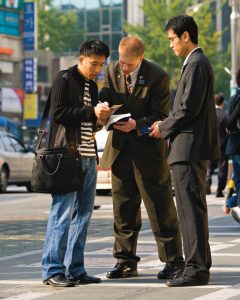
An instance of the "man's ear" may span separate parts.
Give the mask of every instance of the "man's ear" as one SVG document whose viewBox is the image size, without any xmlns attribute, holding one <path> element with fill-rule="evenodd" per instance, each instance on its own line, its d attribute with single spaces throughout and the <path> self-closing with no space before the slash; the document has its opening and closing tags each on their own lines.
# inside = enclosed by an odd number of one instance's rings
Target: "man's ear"
<svg viewBox="0 0 240 300">
<path fill-rule="evenodd" d="M 80 55 L 79 58 L 79 63 L 82 64 L 83 60 L 84 59 L 82 55 Z"/>
<path fill-rule="evenodd" d="M 191 40 L 190 37 L 189 32 L 185 31 L 184 32 L 182 35 L 182 36 L 185 42 L 186 41 L 187 42 Z"/>
</svg>

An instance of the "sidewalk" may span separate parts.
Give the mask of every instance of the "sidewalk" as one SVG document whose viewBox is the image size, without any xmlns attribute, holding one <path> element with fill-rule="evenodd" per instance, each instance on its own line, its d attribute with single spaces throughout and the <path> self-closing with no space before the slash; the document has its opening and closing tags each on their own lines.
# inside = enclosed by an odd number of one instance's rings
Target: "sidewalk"
<svg viewBox="0 0 240 300">
<path fill-rule="evenodd" d="M 164 282 L 157 279 L 156 274 L 165 266 L 158 259 L 156 246 L 144 208 L 142 209 L 143 227 L 138 242 L 137 254 L 142 258 L 138 266 L 139 277 L 131 278 L 110 280 L 105 277 L 107 271 L 115 265 L 115 260 L 112 256 L 113 239 L 112 234 L 112 210 L 111 197 L 97 197 L 96 204 L 102 205 L 99 210 L 94 211 L 85 252 L 85 265 L 89 274 L 100 276 L 104 282 L 94 285 L 84 285 L 71 288 L 54 288 L 42 285 L 41 276 L 41 267 L 40 263 L 46 220 L 17 221 L 10 221 L 4 224 L 5 220 L 0 222 L 1 236 L 6 232 L 6 239 L 0 241 L 1 245 L 8 244 L 4 251 L 0 253 L 0 299 L 13 300 L 29 300 L 33 299 L 48 300 L 77 300 L 81 299 L 102 300 L 148 299 L 173 300 L 177 299 L 186 300 L 201 300 L 228 299 L 235 300 L 240 299 L 240 225 L 229 216 L 224 215 L 222 208 L 224 202 L 224 198 L 216 198 L 214 194 L 207 196 L 209 212 L 210 243 L 212 252 L 213 264 L 211 271 L 211 280 L 209 286 L 177 288 L 169 288 L 165 286 Z M 16 234 L 16 240 L 8 238 Z M 26 248 L 21 248 L 22 243 Z M 15 255 L 6 256 L 14 253 Z"/>
</svg>

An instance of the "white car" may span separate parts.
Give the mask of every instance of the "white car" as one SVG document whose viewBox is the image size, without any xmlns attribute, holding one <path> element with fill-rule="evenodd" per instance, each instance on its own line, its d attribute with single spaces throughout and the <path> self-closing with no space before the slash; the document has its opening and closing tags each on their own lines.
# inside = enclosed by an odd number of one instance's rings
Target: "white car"
<svg viewBox="0 0 240 300">
<path fill-rule="evenodd" d="M 108 195 L 111 191 L 112 187 L 111 178 L 111 169 L 105 171 L 99 166 L 98 165 L 98 170 L 97 183 L 96 190 L 99 195 Z M 96 139 L 98 151 L 99 160 L 101 160 L 102 154 L 105 147 L 106 142 L 108 135 L 108 130 L 107 132 L 104 128 L 96 133 Z"/>
<path fill-rule="evenodd" d="M 0 131 L 0 193 L 6 192 L 8 184 L 15 184 L 19 186 L 26 186 L 28 191 L 32 190 L 30 184 L 32 172 L 33 159 L 34 155 L 32 151 L 31 151 L 20 141 L 13 135 L 4 131 Z"/>
</svg>

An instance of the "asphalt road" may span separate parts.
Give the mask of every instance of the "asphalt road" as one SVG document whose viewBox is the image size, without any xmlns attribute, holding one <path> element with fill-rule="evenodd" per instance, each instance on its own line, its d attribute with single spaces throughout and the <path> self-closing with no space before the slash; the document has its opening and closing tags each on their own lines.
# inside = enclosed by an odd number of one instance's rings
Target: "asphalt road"
<svg viewBox="0 0 240 300">
<path fill-rule="evenodd" d="M 135 278 L 108 280 L 105 276 L 106 272 L 114 266 L 115 262 L 112 256 L 112 246 L 113 242 L 112 231 L 112 209 L 111 196 L 104 197 L 96 196 L 96 204 L 102 205 L 100 209 L 94 211 L 89 231 L 85 254 L 85 265 L 89 274 L 100 276 L 104 281 L 99 285 L 84 285 L 72 288 L 57 288 L 47 287 L 42 284 L 40 260 L 49 208 L 51 200 L 49 196 L 42 194 L 26 194 L 23 188 L 16 189 L 9 189 L 9 193 L 0 195 L 0 299 L 14 300 L 49 299 L 53 300 L 98 299 L 159 299 L 170 300 L 178 299 L 185 300 L 240 299 L 240 225 L 230 216 L 224 215 L 222 207 L 224 203 L 224 198 L 215 198 L 214 194 L 207 197 L 209 213 L 210 243 L 212 252 L 213 264 L 211 271 L 211 280 L 209 286 L 177 288 L 169 288 L 165 286 L 164 281 L 160 281 L 155 277 L 159 270 L 165 265 L 159 261 L 155 244 L 144 207 L 142 206 L 143 227 L 138 242 L 138 254 L 141 258 L 138 268 L 139 276 Z"/>
</svg>

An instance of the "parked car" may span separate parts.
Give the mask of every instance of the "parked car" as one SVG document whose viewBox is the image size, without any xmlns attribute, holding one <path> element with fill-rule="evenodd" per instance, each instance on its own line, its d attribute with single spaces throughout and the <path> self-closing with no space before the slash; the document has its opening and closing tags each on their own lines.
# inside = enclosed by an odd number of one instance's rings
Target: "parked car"
<svg viewBox="0 0 240 300">
<path fill-rule="evenodd" d="M 7 186 L 9 184 L 15 184 L 19 186 L 26 186 L 28 191 L 31 191 L 31 185 L 30 185 L 32 169 L 33 159 L 34 155 L 32 151 L 27 147 L 11 133 L 0 131 L 0 192 L 6 192 Z"/>
<path fill-rule="evenodd" d="M 111 191 L 112 187 L 111 178 L 111 169 L 105 171 L 99 166 L 98 165 L 98 170 L 97 185 L 96 190 L 99 195 L 108 195 Z M 100 160 L 101 160 L 102 154 L 105 147 L 106 142 L 108 135 L 108 133 L 104 128 L 96 133 L 96 139 L 98 151 L 98 155 Z"/>
</svg>

